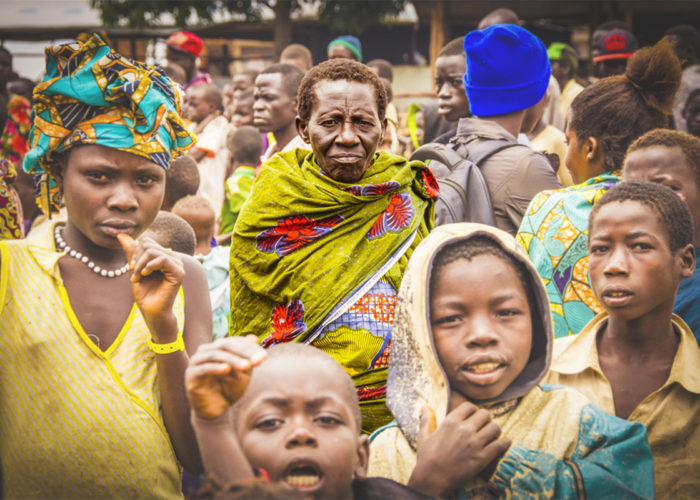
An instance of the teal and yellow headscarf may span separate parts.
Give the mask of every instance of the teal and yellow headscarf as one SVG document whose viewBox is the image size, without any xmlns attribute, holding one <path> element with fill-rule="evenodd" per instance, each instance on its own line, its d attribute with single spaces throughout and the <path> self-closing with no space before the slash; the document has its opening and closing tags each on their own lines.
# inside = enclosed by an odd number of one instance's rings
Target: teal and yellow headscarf
<svg viewBox="0 0 700 500">
<path fill-rule="evenodd" d="M 57 212 L 60 202 L 60 194 L 52 172 L 56 162 L 56 153 L 64 152 L 76 145 L 96 144 L 124 151 L 144 157 L 167 169 L 172 158 L 184 153 L 194 143 L 194 137 L 187 131 L 181 118 L 182 98 L 179 87 L 158 68 L 125 58 L 115 52 L 97 35 L 92 35 L 85 40 L 46 48 L 46 77 L 34 88 L 32 117 L 33 123 L 29 139 L 31 149 L 24 157 L 24 170 L 40 177 L 38 184 L 37 203 L 45 213 Z"/>
</svg>

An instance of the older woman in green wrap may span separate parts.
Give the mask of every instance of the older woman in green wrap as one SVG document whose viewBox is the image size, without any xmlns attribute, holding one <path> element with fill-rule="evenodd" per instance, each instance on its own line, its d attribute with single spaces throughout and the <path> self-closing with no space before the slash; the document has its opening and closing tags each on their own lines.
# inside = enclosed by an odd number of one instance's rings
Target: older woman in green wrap
<svg viewBox="0 0 700 500">
<path fill-rule="evenodd" d="M 422 162 L 411 162 L 386 152 L 375 152 L 386 130 L 386 93 L 377 76 L 362 63 L 340 59 L 325 62 L 309 70 L 299 88 L 297 127 L 300 136 L 311 145 L 312 151 L 297 149 L 274 156 L 263 165 L 234 229 L 231 254 L 231 335 L 255 334 L 265 348 L 281 342 L 302 342 L 312 344 L 334 357 L 355 380 L 363 418 L 363 431 L 370 432 L 392 419 L 385 405 L 386 380 L 397 291 L 410 254 L 433 226 L 433 209 L 438 187 L 435 179 Z"/>
</svg>

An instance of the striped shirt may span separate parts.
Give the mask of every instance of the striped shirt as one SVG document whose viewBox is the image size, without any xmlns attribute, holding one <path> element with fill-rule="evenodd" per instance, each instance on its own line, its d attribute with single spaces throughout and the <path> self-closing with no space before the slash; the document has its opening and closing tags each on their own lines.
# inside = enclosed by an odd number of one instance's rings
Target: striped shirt
<svg viewBox="0 0 700 500">
<path fill-rule="evenodd" d="M 30 239 L 0 243 L 0 462 L 2 466 L 3 496 L 9 498 L 135 498 L 139 497 L 180 498 L 180 472 L 160 409 L 160 397 L 155 356 L 146 345 L 150 333 L 136 304 L 114 342 L 104 353 L 91 341 L 76 318 L 60 275 L 58 260 L 63 254 L 55 251 L 52 227 Z M 184 323 L 184 302 L 181 290 L 174 308 L 181 329 Z"/>
</svg>

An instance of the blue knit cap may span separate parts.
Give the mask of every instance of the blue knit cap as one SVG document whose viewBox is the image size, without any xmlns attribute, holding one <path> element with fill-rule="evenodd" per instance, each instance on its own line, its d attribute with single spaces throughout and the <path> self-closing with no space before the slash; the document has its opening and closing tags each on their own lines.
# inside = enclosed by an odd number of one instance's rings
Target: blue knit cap
<svg viewBox="0 0 700 500">
<path fill-rule="evenodd" d="M 497 24 L 482 30 L 475 30 L 466 35 L 464 42 L 467 69 L 463 78 L 464 86 L 472 114 L 483 117 L 505 114 L 529 108 L 540 101 L 546 93 L 551 74 L 551 68 L 546 48 L 540 40 L 528 31 L 516 25 L 504 24 Z"/>
<path fill-rule="evenodd" d="M 333 45 L 342 45 L 349 49 L 357 58 L 358 62 L 362 62 L 362 48 L 360 40 L 356 37 L 351 35 L 347 35 L 338 37 L 329 43 L 327 50 L 329 51 Z"/>
</svg>

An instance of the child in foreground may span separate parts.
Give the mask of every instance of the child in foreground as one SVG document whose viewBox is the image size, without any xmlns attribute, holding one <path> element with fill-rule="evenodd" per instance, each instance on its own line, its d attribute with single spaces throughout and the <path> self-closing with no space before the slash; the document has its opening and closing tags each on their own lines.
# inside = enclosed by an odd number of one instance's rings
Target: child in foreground
<svg viewBox="0 0 700 500">
<path fill-rule="evenodd" d="M 691 276 L 696 265 L 690 214 L 684 202 L 671 189 L 656 183 L 629 181 L 610 189 L 595 205 L 588 223 L 589 272 L 593 290 L 606 311 L 598 315 L 575 337 L 559 339 L 554 344 L 554 361 L 547 381 L 569 385 L 578 389 L 609 414 L 644 424 L 647 428 L 649 444 L 653 453 L 657 496 L 665 498 L 696 498 L 700 487 L 700 425 L 700 350 L 691 331 L 679 317 L 672 314 L 675 295 L 681 279 Z"/>
<path fill-rule="evenodd" d="M 436 228 L 413 253 L 401 285 L 389 369 L 387 402 L 396 420 L 372 435 L 369 474 L 392 478 L 424 493 L 441 497 L 467 494 L 467 498 L 532 496 L 562 498 L 653 497 L 652 461 L 643 426 L 607 415 L 574 390 L 539 384 L 550 366 L 552 327 L 546 291 L 536 271 L 511 235 L 492 227 L 475 224 L 452 224 Z"/>
<path fill-rule="evenodd" d="M 383 498 L 428 498 L 398 483 L 380 478 L 367 479 L 368 437 L 361 433 L 361 418 L 354 385 L 351 379 L 334 359 L 319 349 L 303 344 L 281 344 L 265 350 L 257 344 L 257 337 L 249 336 L 220 339 L 204 346 L 194 355 L 185 377 L 188 397 L 192 405 L 192 420 L 206 472 L 224 484 L 252 479 L 258 474 L 320 499 Z"/>
</svg>

